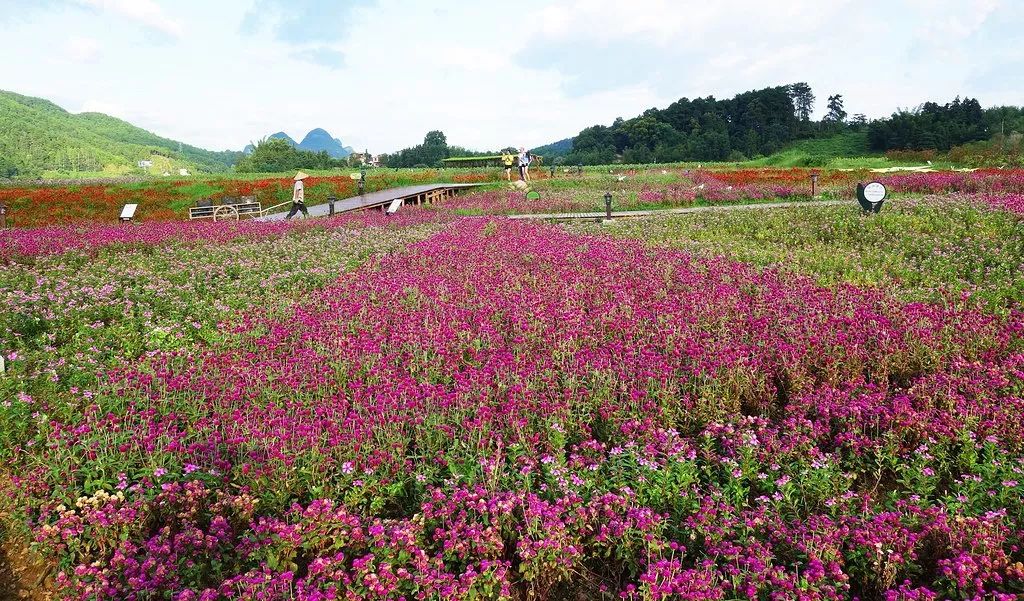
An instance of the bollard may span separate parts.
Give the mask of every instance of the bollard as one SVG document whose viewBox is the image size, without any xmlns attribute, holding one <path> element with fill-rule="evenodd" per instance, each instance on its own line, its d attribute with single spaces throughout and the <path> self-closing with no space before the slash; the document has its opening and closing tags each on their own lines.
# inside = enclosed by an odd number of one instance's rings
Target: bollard
<svg viewBox="0 0 1024 601">
<path fill-rule="evenodd" d="M 811 182 L 811 199 L 813 200 L 816 196 L 816 190 L 819 174 L 813 171 L 810 176 Z"/>
<path fill-rule="evenodd" d="M 604 196 L 606 213 L 606 219 L 611 221 L 612 217 L 611 211 L 612 201 L 612 195 L 610 192 L 606 192 Z"/>
<path fill-rule="evenodd" d="M 366 172 L 365 168 L 360 169 L 359 190 L 359 195 L 362 196 L 365 190 L 365 184 Z"/>
<path fill-rule="evenodd" d="M 335 214 L 335 203 L 337 200 L 336 196 L 330 195 L 327 199 L 329 207 L 329 215 L 332 216 Z"/>
</svg>

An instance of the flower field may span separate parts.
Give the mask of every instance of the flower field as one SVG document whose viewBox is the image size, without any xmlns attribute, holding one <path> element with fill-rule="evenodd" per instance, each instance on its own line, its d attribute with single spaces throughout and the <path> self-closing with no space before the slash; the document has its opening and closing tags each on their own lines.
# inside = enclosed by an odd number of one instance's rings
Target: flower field
<svg viewBox="0 0 1024 601">
<path fill-rule="evenodd" d="M 522 192 L 507 189 L 499 169 L 417 170 L 373 170 L 367 173 L 366 191 L 433 182 L 479 183 L 491 184 L 486 193 L 464 196 L 448 206 L 462 215 L 493 215 L 532 212 L 576 212 L 602 210 L 604 191 L 614 192 L 616 210 L 787 200 L 810 200 L 810 174 L 819 172 L 818 195 L 824 198 L 847 198 L 857 182 L 881 181 L 893 195 L 921 194 L 1024 195 L 1024 170 L 979 170 L 971 172 L 928 172 L 875 174 L 866 170 L 754 169 L 713 170 L 671 167 L 639 169 L 589 169 L 579 176 L 572 172 L 539 170 L 533 176 L 533 186 L 543 199 L 528 201 Z M 177 221 L 187 217 L 189 208 L 202 198 L 218 200 L 227 197 L 253 196 L 267 208 L 291 199 L 291 176 L 263 176 L 251 179 L 158 180 L 119 184 L 0 186 L 0 204 L 8 205 L 12 221 L 19 227 L 64 226 L 95 222 L 113 223 L 125 203 L 139 203 L 138 220 L 145 222 Z M 308 204 L 323 204 L 330 194 L 342 199 L 358 195 L 357 183 L 347 175 L 326 172 L 307 181 L 306 195 Z"/>
<path fill-rule="evenodd" d="M 1024 593 L 1024 221 L 1017 182 L 979 173 L 920 184 L 931 196 L 899 197 L 877 216 L 862 216 L 855 205 L 732 212 L 560 227 L 458 213 L 518 211 L 527 200 L 495 191 L 459 198 L 446 205 L 404 209 L 392 220 L 369 214 L 279 224 L 141 224 L 14 230 L 0 244 L 0 345 L 8 370 L 0 379 L 0 511 L 11 540 L 30 546 L 52 570 L 44 586 L 59 599 L 346 599 L 542 599 L 867 600 L 1019 599 Z M 798 176 L 782 174 L 751 183 L 744 174 L 665 174 L 619 182 L 639 199 L 645 185 L 668 191 L 674 177 L 706 178 L 704 188 L 796 186 Z M 554 180 L 536 211 L 591 196 Z"/>
<path fill-rule="evenodd" d="M 607 191 L 613 193 L 613 207 L 615 211 L 660 208 L 725 205 L 756 202 L 811 201 L 810 178 L 812 171 L 807 169 L 757 169 L 722 171 L 673 169 L 640 171 L 630 170 L 608 173 L 589 173 L 582 177 L 560 174 L 553 179 L 540 180 L 532 186 L 542 195 L 540 199 L 528 199 L 523 191 L 491 190 L 457 198 L 445 206 L 461 215 L 498 215 L 532 213 L 578 213 L 604 210 L 603 194 Z M 819 174 L 817 197 L 828 199 L 852 198 L 856 183 L 876 180 L 886 185 L 890 196 L 908 196 L 957 194 L 997 199 L 1000 204 L 1008 197 L 1016 198 L 1017 207 L 1024 192 L 1024 170 L 1005 171 L 945 172 L 880 175 L 862 171 L 826 171 Z"/>
<path fill-rule="evenodd" d="M 48 185 L 0 187 L 0 203 L 9 206 L 11 218 L 18 227 L 62 226 L 92 222 L 115 222 L 124 204 L 139 203 L 137 218 L 141 221 L 175 221 L 188 217 L 188 208 L 204 197 L 218 200 L 228 197 L 254 196 L 265 208 L 291 200 L 292 179 L 290 175 L 249 179 L 158 180 L 121 184 Z M 366 191 L 441 181 L 461 183 L 476 183 L 497 180 L 497 174 L 454 171 L 446 173 L 426 169 L 401 171 L 384 170 L 367 174 Z M 306 200 L 311 204 L 324 203 L 330 194 L 343 199 L 358 194 L 358 184 L 347 175 L 326 174 L 309 178 L 306 183 Z"/>
</svg>

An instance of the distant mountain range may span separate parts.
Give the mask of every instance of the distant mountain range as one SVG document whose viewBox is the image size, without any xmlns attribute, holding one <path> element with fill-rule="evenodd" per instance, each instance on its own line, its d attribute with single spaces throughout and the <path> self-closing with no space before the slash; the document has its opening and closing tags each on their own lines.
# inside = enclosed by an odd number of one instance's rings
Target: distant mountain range
<svg viewBox="0 0 1024 601">
<path fill-rule="evenodd" d="M 89 173 L 120 175 L 135 173 L 142 169 L 155 174 L 184 168 L 192 172 L 221 172 L 229 170 L 241 155 L 237 151 L 214 152 L 164 138 L 119 119 L 100 113 L 73 114 L 47 100 L 0 90 L 0 178 L 14 175 L 31 176 Z"/>
<path fill-rule="evenodd" d="M 532 149 L 531 152 L 546 158 L 552 158 L 563 157 L 571 152 L 573 148 L 573 138 L 567 138 L 559 141 Z"/>
<path fill-rule="evenodd" d="M 283 139 L 297 149 L 317 153 L 325 150 L 333 158 L 345 158 L 355 151 L 350 147 L 344 146 L 341 140 L 333 137 L 325 130 L 321 128 L 315 128 L 306 134 L 301 143 L 296 143 L 287 133 L 279 132 L 269 135 L 267 139 Z M 248 154 L 253 151 L 253 144 L 246 146 L 244 152 Z"/>
</svg>

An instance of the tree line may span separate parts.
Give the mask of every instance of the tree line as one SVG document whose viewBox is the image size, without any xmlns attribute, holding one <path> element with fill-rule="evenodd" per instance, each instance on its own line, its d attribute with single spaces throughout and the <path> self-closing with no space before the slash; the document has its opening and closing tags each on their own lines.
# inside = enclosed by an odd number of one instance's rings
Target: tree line
<svg viewBox="0 0 1024 601">
<path fill-rule="evenodd" d="M 498 153 L 489 151 L 475 151 L 459 146 L 449 145 L 445 134 L 438 130 L 432 130 L 425 135 L 423 143 L 403 149 L 389 155 L 382 155 L 382 165 L 393 168 L 410 167 L 440 167 L 444 159 L 454 157 L 488 156 Z"/>
<path fill-rule="evenodd" d="M 278 173 L 302 169 L 315 170 L 326 170 L 358 166 L 362 166 L 362 160 L 354 155 L 343 158 L 334 158 L 326 151 L 313 152 L 299 149 L 283 138 L 265 138 L 254 143 L 252 151 L 242 157 L 235 166 L 235 171 L 241 173 Z"/>
<path fill-rule="evenodd" d="M 618 118 L 610 126 L 596 125 L 583 129 L 572 141 L 572 147 L 563 160 L 571 164 L 645 163 L 687 161 L 740 161 L 769 155 L 796 141 L 851 132 L 866 132 L 870 150 L 880 152 L 895 150 L 931 150 L 946 152 L 961 145 L 990 139 L 993 135 L 1024 131 L 1024 109 L 1013 107 L 983 109 L 976 98 L 957 99 L 942 105 L 930 101 L 914 109 L 897 110 L 891 117 L 869 121 L 864 114 L 848 115 L 842 94 L 828 95 L 825 114 L 819 121 L 812 120 L 816 99 L 812 88 L 805 82 L 742 93 L 730 99 L 700 98 L 683 98 L 662 109 L 652 108 L 631 119 Z"/>
</svg>

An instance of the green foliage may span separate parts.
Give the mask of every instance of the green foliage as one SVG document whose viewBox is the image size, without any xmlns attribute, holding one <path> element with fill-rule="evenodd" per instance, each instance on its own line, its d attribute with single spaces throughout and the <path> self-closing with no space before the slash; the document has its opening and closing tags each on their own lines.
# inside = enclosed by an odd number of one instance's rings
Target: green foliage
<svg viewBox="0 0 1024 601">
<path fill-rule="evenodd" d="M 848 157 L 862 157 L 870 154 L 866 133 L 846 132 L 827 137 L 801 140 L 772 155 L 749 162 L 755 166 L 796 167 L 822 167 L 831 166 L 834 161 Z M 879 157 L 878 163 L 883 166 L 885 161 L 884 157 Z"/>
<path fill-rule="evenodd" d="M 948 154 L 950 161 L 957 164 L 972 167 L 1019 167 L 1024 166 L 1024 134 L 1014 131 L 1007 135 L 998 133 L 989 140 L 970 143 L 952 148 Z"/>
<path fill-rule="evenodd" d="M 894 149 L 926 150 L 933 149 L 945 152 L 954 146 L 988 138 L 989 131 L 984 112 L 978 100 L 969 98 L 962 100 L 958 98 L 944 106 L 929 101 L 916 110 L 896 112 L 890 119 L 875 121 L 868 127 L 868 138 L 871 149 L 879 151 Z"/>
<path fill-rule="evenodd" d="M 545 157 L 545 159 L 553 159 L 567 156 L 573 149 L 573 138 L 567 138 L 559 141 L 532 149 L 531 153 Z"/>
<path fill-rule="evenodd" d="M 619 159 L 623 162 L 638 163 L 685 161 L 719 161 L 771 154 L 801 135 L 805 129 L 799 120 L 789 87 L 775 87 L 740 94 L 730 100 L 717 100 L 712 97 L 690 100 L 684 97 L 663 110 L 649 109 L 639 116 L 629 120 L 618 119 L 609 127 L 598 125 L 584 129 L 572 142 L 573 150 L 567 157 L 568 163 L 607 164 Z"/>
<path fill-rule="evenodd" d="M 299 150 L 283 138 L 271 138 L 258 141 L 252 152 L 241 159 L 236 166 L 236 171 L 240 173 L 277 173 L 291 171 L 299 169 L 324 170 L 348 165 L 348 159 L 332 159 L 326 151 L 321 151 L 316 153 Z"/>
<path fill-rule="evenodd" d="M 471 156 L 466 149 L 459 147 L 449 148 L 445 134 L 437 129 L 427 133 L 422 144 L 401 150 L 387 157 L 386 166 L 391 167 L 436 167 L 441 166 L 441 160 L 451 157 L 454 149 L 459 156 Z"/>
<path fill-rule="evenodd" d="M 805 81 L 787 86 L 787 90 L 792 99 L 797 116 L 801 122 L 809 122 L 811 114 L 813 110 L 815 99 L 812 89 Z"/>
<path fill-rule="evenodd" d="M 151 160 L 154 155 L 168 158 L 191 171 L 224 172 L 236 161 L 238 153 L 209 151 L 163 138 L 118 119 L 97 113 L 72 114 L 46 100 L 0 91 L 0 156 L 4 157 L 0 170 L 0 176 L 38 176 L 45 172 L 77 173 L 86 172 L 127 173 L 137 169 L 138 160 Z"/>
</svg>

